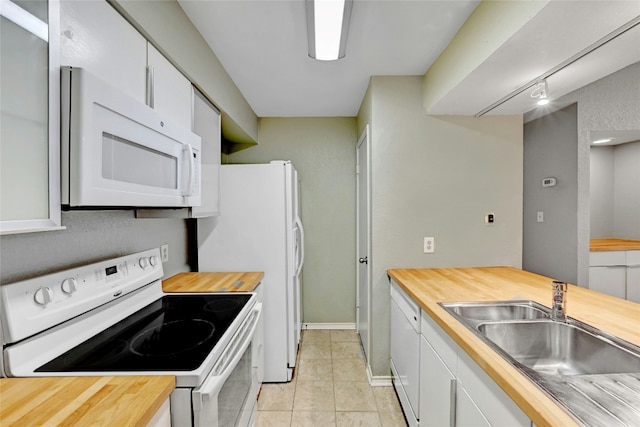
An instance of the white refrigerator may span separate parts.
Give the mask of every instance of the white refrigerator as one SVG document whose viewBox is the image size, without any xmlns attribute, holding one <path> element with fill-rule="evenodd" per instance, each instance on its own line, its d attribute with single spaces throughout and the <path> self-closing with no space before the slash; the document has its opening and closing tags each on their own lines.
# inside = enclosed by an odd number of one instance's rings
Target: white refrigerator
<svg viewBox="0 0 640 427">
<path fill-rule="evenodd" d="M 273 161 L 267 164 L 222 165 L 220 171 L 220 216 L 198 220 L 198 259 L 199 271 L 264 271 L 264 277 L 262 282 L 264 325 L 264 382 L 287 382 L 291 380 L 295 365 L 301 329 L 301 272 L 304 259 L 304 233 L 299 211 L 299 185 L 296 171 L 290 161 Z"/>
</svg>

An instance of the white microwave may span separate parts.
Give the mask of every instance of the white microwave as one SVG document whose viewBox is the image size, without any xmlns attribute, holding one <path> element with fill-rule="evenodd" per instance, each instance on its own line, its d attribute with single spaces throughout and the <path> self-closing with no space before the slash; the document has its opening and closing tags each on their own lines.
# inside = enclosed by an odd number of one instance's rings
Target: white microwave
<svg viewBox="0 0 640 427">
<path fill-rule="evenodd" d="M 86 71 L 76 67 L 61 67 L 61 196 L 63 209 L 80 209 L 148 207 L 153 208 L 176 208 L 201 206 L 201 138 L 187 129 L 181 127 L 164 118 L 151 108 L 132 98 Z"/>
</svg>

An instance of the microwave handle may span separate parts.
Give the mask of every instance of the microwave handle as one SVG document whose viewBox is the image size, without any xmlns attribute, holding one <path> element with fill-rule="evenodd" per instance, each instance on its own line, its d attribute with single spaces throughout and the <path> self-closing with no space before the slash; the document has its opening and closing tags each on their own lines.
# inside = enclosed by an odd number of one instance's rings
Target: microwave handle
<svg viewBox="0 0 640 427">
<path fill-rule="evenodd" d="M 237 337 L 239 342 L 231 342 L 221 356 L 219 360 L 226 361 L 222 367 L 218 366 L 214 366 L 212 370 L 213 375 L 199 388 L 193 390 L 193 406 L 195 410 L 201 409 L 205 400 L 208 401 L 218 393 L 247 349 L 253 338 L 253 336 L 258 325 L 262 310 L 262 304 L 258 302 L 247 320 L 239 329 Z"/>
<path fill-rule="evenodd" d="M 190 144 L 186 144 L 183 149 L 186 153 L 186 156 L 188 160 L 189 169 L 188 178 L 188 185 L 186 185 L 183 192 L 183 196 L 190 196 L 195 193 L 196 177 L 196 169 L 194 153 L 193 148 Z"/>
</svg>

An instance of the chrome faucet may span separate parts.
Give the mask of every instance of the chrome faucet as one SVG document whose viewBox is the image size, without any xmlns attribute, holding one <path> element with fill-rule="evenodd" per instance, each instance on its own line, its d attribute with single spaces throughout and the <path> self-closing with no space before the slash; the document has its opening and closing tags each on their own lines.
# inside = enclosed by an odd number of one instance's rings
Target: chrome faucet
<svg viewBox="0 0 640 427">
<path fill-rule="evenodd" d="M 566 282 L 554 281 L 551 283 L 553 287 L 552 305 L 551 316 L 551 320 L 555 321 L 564 322 L 566 319 L 566 295 L 568 287 Z"/>
</svg>

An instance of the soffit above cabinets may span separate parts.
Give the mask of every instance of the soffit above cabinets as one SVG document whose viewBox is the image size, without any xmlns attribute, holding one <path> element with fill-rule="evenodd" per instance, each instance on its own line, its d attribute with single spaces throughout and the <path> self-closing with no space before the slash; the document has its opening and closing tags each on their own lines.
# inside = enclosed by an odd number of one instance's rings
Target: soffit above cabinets
<svg viewBox="0 0 640 427">
<path fill-rule="evenodd" d="M 640 141 L 640 129 L 633 129 L 629 130 L 589 130 L 589 140 L 591 141 L 591 145 L 601 146 L 614 145 L 618 145 L 630 142 Z M 594 144 L 594 141 L 602 140 L 604 139 L 608 139 L 611 141 L 601 144 Z"/>
<path fill-rule="evenodd" d="M 516 94 L 518 90 L 531 85 L 570 59 L 577 56 L 623 27 L 632 27 L 620 35 L 548 77 L 548 97 L 551 101 L 634 63 L 640 61 L 640 1 L 551 1 L 481 64 L 472 71 L 444 96 L 429 107 L 428 114 L 441 115 L 494 115 L 521 114 L 536 108 L 535 101 L 530 95 L 533 87 Z"/>
</svg>

